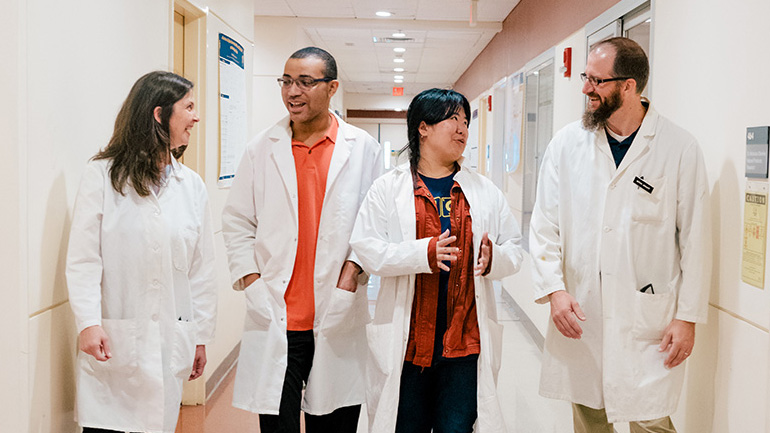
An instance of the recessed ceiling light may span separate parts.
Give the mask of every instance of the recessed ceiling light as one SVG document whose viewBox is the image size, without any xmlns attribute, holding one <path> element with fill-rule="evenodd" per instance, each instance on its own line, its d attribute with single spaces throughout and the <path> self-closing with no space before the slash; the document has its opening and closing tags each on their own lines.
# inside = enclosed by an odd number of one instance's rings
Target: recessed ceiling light
<svg viewBox="0 0 770 433">
<path fill-rule="evenodd" d="M 392 13 L 387 11 L 377 11 L 376 14 L 376 16 L 381 17 L 388 17 L 392 16 Z"/>
<path fill-rule="evenodd" d="M 407 50 L 405 48 L 401 47 L 397 47 L 393 49 L 394 52 L 399 53 L 403 53 Z"/>
<path fill-rule="evenodd" d="M 396 63 L 403 63 L 406 61 L 402 58 L 394 58 L 393 62 L 394 61 Z"/>
<path fill-rule="evenodd" d="M 394 83 L 403 83 L 403 80 L 398 79 L 394 79 Z"/>
<path fill-rule="evenodd" d="M 400 67 L 397 67 L 392 70 L 395 72 L 404 72 L 405 69 Z"/>
<path fill-rule="evenodd" d="M 397 32 L 392 34 L 392 37 L 397 38 L 402 38 L 406 37 L 406 34 L 401 32 Z"/>
<path fill-rule="evenodd" d="M 405 79 L 403 75 L 396 75 L 395 74 L 394 79 L 401 80 Z"/>
<path fill-rule="evenodd" d="M 395 108 L 394 111 L 399 112 L 400 112 L 404 109 L 400 108 Z"/>
</svg>

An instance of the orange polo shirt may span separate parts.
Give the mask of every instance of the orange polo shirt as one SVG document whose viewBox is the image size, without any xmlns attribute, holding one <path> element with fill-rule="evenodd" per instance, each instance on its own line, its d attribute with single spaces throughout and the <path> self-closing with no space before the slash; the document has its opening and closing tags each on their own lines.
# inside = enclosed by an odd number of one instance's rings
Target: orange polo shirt
<svg viewBox="0 0 770 433">
<path fill-rule="evenodd" d="M 330 114 L 331 124 L 324 138 L 311 146 L 292 139 L 292 149 L 296 170 L 298 193 L 298 235 L 297 252 L 293 272 L 284 297 L 287 307 L 287 330 L 296 331 L 312 330 L 315 312 L 314 303 L 314 269 L 318 231 L 324 198 L 328 172 L 338 128 L 338 123 L 335 117 Z"/>
</svg>

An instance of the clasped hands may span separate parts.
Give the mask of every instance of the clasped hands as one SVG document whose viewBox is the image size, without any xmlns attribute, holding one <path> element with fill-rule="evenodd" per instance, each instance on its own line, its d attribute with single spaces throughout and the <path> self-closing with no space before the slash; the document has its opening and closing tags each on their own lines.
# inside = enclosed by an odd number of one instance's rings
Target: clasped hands
<svg viewBox="0 0 770 433">
<path fill-rule="evenodd" d="M 453 263 L 457 261 L 460 248 L 449 246 L 457 240 L 457 236 L 449 236 L 449 230 L 445 230 L 438 238 L 436 245 L 436 258 L 439 269 L 449 272 L 451 268 L 442 262 L 447 261 Z M 479 256 L 474 267 L 474 275 L 479 276 L 488 274 L 491 265 L 492 253 L 492 246 L 487 233 L 485 231 L 482 238 Z"/>
</svg>

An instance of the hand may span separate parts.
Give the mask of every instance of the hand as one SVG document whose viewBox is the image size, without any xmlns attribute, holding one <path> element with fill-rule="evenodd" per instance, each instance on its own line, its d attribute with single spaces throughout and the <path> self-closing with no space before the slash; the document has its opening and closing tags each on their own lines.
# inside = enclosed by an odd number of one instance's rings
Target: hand
<svg viewBox="0 0 770 433">
<path fill-rule="evenodd" d="M 445 230 L 438 238 L 436 246 L 436 251 L 437 265 L 440 269 L 448 272 L 451 268 L 442 262 L 446 261 L 455 262 L 457 261 L 457 255 L 460 251 L 459 248 L 453 247 L 449 247 L 448 245 L 456 241 L 456 236 L 449 236 L 449 230 Z"/>
<path fill-rule="evenodd" d="M 681 364 L 692 352 L 694 346 L 695 332 L 695 323 L 674 319 L 670 323 L 664 331 L 664 336 L 659 348 L 660 352 L 668 351 L 669 353 L 664 363 L 665 367 L 671 369 Z"/>
<path fill-rule="evenodd" d="M 197 345 L 196 348 L 192 371 L 190 376 L 189 381 L 196 379 L 203 374 L 204 368 L 207 362 L 206 356 L 205 345 Z"/>
<path fill-rule="evenodd" d="M 576 316 L 580 321 L 585 321 L 586 318 L 579 305 L 572 295 L 563 290 L 559 290 L 550 294 L 549 296 L 551 308 L 551 317 L 557 329 L 566 337 L 576 339 L 580 339 L 582 335 L 582 328 L 575 319 Z"/>
<path fill-rule="evenodd" d="M 100 325 L 95 325 L 86 328 L 81 331 L 79 335 L 79 349 L 84 352 L 92 356 L 98 361 L 106 361 L 112 357 L 109 345 L 109 339 L 106 333 Z"/>
<path fill-rule="evenodd" d="M 362 269 L 355 263 L 351 261 L 346 261 L 343 265 L 337 284 L 338 288 L 351 292 L 356 292 L 357 286 L 358 288 L 357 279 L 358 275 L 362 272 Z"/>
<path fill-rule="evenodd" d="M 491 265 L 492 253 L 492 247 L 491 242 L 488 237 L 488 233 L 484 232 L 481 243 L 479 257 L 477 263 L 474 267 L 474 275 L 477 276 L 486 275 L 489 271 Z"/>
<path fill-rule="evenodd" d="M 257 273 L 252 273 L 242 277 L 243 287 L 244 289 L 252 284 L 256 281 L 261 277 L 261 275 Z"/>
</svg>

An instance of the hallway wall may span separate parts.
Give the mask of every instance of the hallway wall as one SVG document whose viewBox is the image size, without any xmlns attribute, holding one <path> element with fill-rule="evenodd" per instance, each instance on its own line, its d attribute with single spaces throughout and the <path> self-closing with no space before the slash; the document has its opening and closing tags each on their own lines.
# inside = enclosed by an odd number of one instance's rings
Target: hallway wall
<svg viewBox="0 0 770 433">
<path fill-rule="evenodd" d="M 74 358 L 76 351 L 76 334 L 67 296 L 64 269 L 72 207 L 85 163 L 109 140 L 117 111 L 135 80 L 147 71 L 170 68 L 172 2 L 152 0 L 84 1 L 10 0 L 0 15 L 0 55 L 3 59 L 0 79 L 0 141 L 2 145 L 0 176 L 3 210 L 0 216 L 0 261 L 4 277 L 0 292 L 5 308 L 0 316 L 1 380 L 0 400 L 5 414 L 0 420 L 0 431 L 74 433 Z M 194 2 L 243 35 L 253 35 L 253 3 L 249 0 L 203 0 Z M 210 346 L 208 374 L 231 348 Z M 216 95 L 216 68 L 207 73 L 205 87 Z M 216 158 L 218 140 L 207 137 L 208 156 Z M 216 175 L 216 166 L 207 162 L 206 179 Z M 212 202 L 221 193 L 211 188 Z M 217 107 L 215 98 L 208 103 L 209 109 Z"/>
<path fill-rule="evenodd" d="M 683 0 L 677 2 L 653 1 L 651 99 L 657 110 L 695 135 L 703 150 L 711 186 L 711 212 L 713 221 L 714 261 L 708 324 L 696 326 L 696 347 L 687 367 L 687 379 L 677 413 L 672 417 L 679 431 L 685 433 L 770 432 L 768 356 L 770 352 L 770 295 L 767 282 L 762 290 L 741 282 L 740 272 L 743 225 L 743 198 L 746 188 L 744 173 L 746 127 L 770 124 L 770 114 L 762 97 L 770 94 L 770 84 L 765 78 L 770 61 L 763 53 L 770 51 L 770 32 L 763 19 L 770 13 L 770 3 L 759 1 L 738 2 Z M 511 19 L 529 9 L 516 7 L 504 24 L 501 40 L 492 42 L 455 86 L 473 97 L 484 97 L 492 92 L 491 86 L 502 77 L 515 72 L 542 51 L 529 51 L 530 40 L 525 37 L 504 39 L 502 35 L 511 25 Z M 564 46 L 573 46 L 573 79 L 566 79 L 557 74 L 554 84 L 554 132 L 579 117 L 583 110 L 584 99 L 580 93 L 581 84 L 577 75 L 585 68 L 585 26 L 590 16 L 575 12 L 583 21 L 578 30 L 564 40 L 550 42 L 557 66 Z M 530 265 L 528 260 L 523 272 L 505 281 L 505 286 L 543 334 L 549 320 L 549 308 L 532 303 Z M 544 17 L 529 31 L 536 36 L 552 28 L 550 17 Z M 507 69 L 489 59 L 509 59 Z M 506 184 L 508 188 L 522 188 L 511 177 Z M 626 425 L 617 426 L 619 433 L 628 432 Z M 493 74 L 475 74 L 479 70 L 492 70 Z M 529 53 L 530 57 L 514 62 L 523 53 Z M 523 0 L 521 6 L 529 6 L 528 0 Z"/>
</svg>

